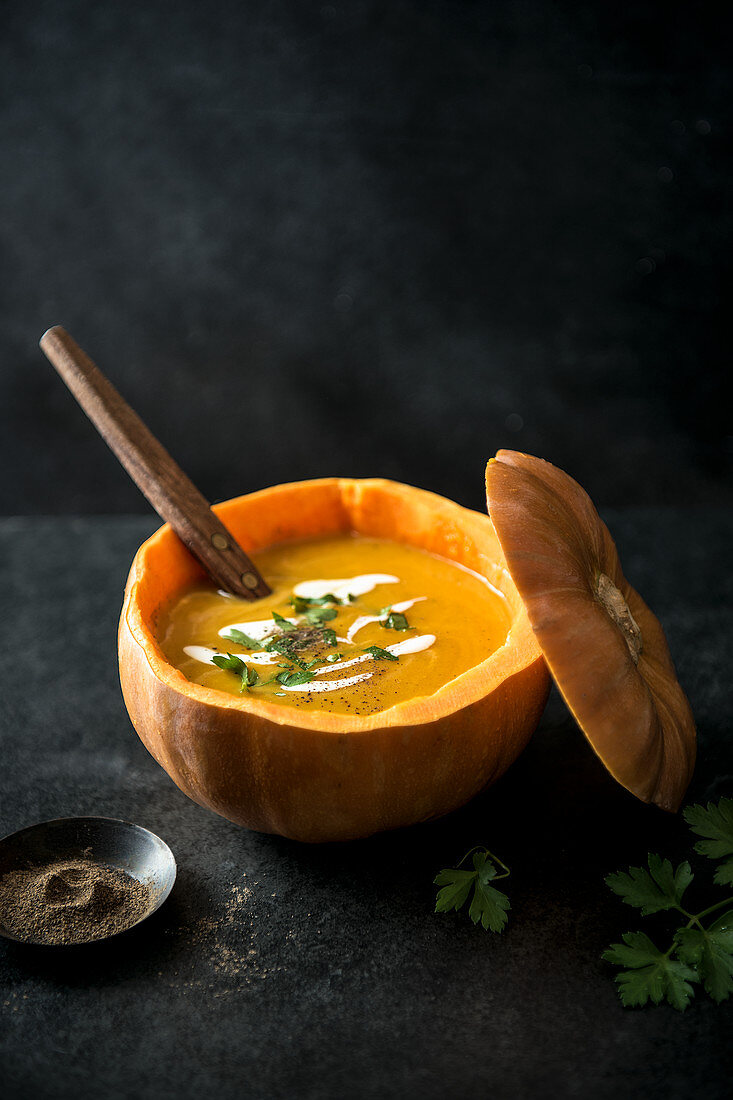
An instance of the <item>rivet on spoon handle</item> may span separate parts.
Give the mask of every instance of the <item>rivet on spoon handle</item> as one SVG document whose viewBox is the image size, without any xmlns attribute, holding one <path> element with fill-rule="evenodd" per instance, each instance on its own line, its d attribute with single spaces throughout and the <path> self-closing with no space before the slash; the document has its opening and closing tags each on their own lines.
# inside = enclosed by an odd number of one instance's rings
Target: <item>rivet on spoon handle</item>
<svg viewBox="0 0 733 1100">
<path fill-rule="evenodd" d="M 56 326 L 47 331 L 40 340 L 41 348 L 110 448 L 160 516 L 168 523 L 218 586 L 235 595 L 253 600 L 270 594 L 271 590 L 253 563 L 211 509 L 208 502 L 138 416 L 80 347 L 62 327 Z"/>
</svg>

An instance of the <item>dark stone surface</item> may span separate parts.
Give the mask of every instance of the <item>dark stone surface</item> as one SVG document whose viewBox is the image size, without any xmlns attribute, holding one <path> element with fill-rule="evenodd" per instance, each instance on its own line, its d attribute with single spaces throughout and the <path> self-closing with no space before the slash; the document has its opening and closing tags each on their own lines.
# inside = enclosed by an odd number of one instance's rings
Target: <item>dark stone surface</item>
<svg viewBox="0 0 733 1100">
<path fill-rule="evenodd" d="M 141 512 L 141 502 L 37 350 L 36 340 L 48 325 L 62 322 L 100 363 L 210 498 L 218 499 L 283 481 L 328 474 L 387 475 L 482 508 L 482 464 L 501 445 L 540 454 L 566 468 L 605 505 L 733 502 L 729 408 L 719 395 L 729 367 L 732 217 L 730 16 L 723 5 L 609 0 L 358 0 L 334 5 L 291 0 L 36 0 L 2 5 L 0 43 L 0 181 L 5 278 L 0 308 L 0 463 L 14 475 L 0 480 L 0 513 Z"/>
<path fill-rule="evenodd" d="M 0 941 L 2 1094 L 6 1100 L 77 1100 L 192 1097 L 335 1100 L 345 1097 L 662 1097 L 672 1100 L 727 1098 L 732 1064 L 730 1003 L 717 1007 L 702 995 L 683 1016 L 666 1007 L 624 1011 L 600 952 L 623 931 L 665 924 L 642 920 L 608 893 L 602 876 L 657 849 L 675 859 L 689 852 L 687 829 L 679 819 L 638 803 L 607 776 L 555 695 L 528 750 L 495 787 L 459 812 L 438 822 L 344 846 L 308 847 L 242 830 L 187 801 L 137 741 L 125 713 L 116 677 L 115 630 L 127 565 L 153 522 L 140 518 L 21 520 L 1 520 L 2 595 L 0 829 L 3 833 L 40 819 L 80 813 L 122 816 L 155 830 L 171 844 L 179 863 L 179 878 L 170 900 L 148 924 L 106 945 L 77 950 L 31 949 Z M 625 557 L 626 571 L 661 617 L 699 726 L 700 759 L 689 797 L 697 801 L 733 793 L 730 562 L 733 522 L 727 513 L 656 510 L 615 513 L 608 518 Z M 463 915 L 433 916 L 433 874 L 482 841 L 510 864 L 511 923 L 502 937 L 484 934 Z M 710 882 L 704 860 L 699 879 Z"/>
</svg>

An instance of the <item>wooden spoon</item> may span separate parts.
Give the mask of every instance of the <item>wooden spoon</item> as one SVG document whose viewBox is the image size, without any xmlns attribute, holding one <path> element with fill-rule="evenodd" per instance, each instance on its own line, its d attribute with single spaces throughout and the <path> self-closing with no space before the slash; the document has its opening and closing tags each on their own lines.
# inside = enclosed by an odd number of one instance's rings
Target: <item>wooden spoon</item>
<svg viewBox="0 0 733 1100">
<path fill-rule="evenodd" d="M 237 596 L 252 600 L 269 595 L 271 590 L 254 565 L 227 529 L 213 513 L 207 501 L 134 411 L 65 330 L 55 325 L 41 337 L 40 346 L 78 402 L 121 463 L 163 520 L 167 522 L 219 587 Z"/>
</svg>

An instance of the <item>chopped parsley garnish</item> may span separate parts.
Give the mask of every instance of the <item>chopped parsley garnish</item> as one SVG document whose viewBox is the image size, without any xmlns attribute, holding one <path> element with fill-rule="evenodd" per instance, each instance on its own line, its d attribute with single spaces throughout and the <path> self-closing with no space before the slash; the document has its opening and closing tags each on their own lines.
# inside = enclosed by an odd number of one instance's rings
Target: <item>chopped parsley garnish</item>
<svg viewBox="0 0 733 1100">
<path fill-rule="evenodd" d="M 296 613 L 301 614 L 312 608 L 321 607 L 328 604 L 342 605 L 347 600 L 342 600 L 332 594 L 327 594 L 320 597 L 306 597 L 294 595 L 289 601 Z"/>
<path fill-rule="evenodd" d="M 259 685 L 260 681 L 259 675 L 256 669 L 248 666 L 246 666 L 246 676 L 242 675 L 242 686 L 240 690 L 242 691 L 251 687 Z"/>
<path fill-rule="evenodd" d="M 296 625 L 292 623 L 274 610 L 272 613 L 272 618 L 280 629 L 286 632 L 291 632 L 297 629 Z"/>
<path fill-rule="evenodd" d="M 261 680 L 256 669 L 249 668 L 240 656 L 230 653 L 217 655 L 211 659 L 216 666 L 239 675 L 242 693 L 250 688 L 278 684 L 284 687 L 293 687 L 309 683 L 315 678 L 315 669 L 324 662 L 332 666 L 344 659 L 340 650 L 325 656 L 314 656 L 322 646 L 335 649 L 339 640 L 335 629 L 326 625 L 337 618 L 339 606 L 355 602 L 357 597 L 350 593 L 342 598 L 331 592 L 321 596 L 311 597 L 292 595 L 288 601 L 294 612 L 302 618 L 296 623 L 274 610 L 271 614 L 275 631 L 258 640 L 235 626 L 226 628 L 221 637 L 245 648 L 277 654 L 285 660 L 275 666 L 280 670 L 271 679 Z M 400 631 L 412 630 L 405 615 L 386 607 L 379 612 L 385 617 L 381 624 L 385 628 Z M 361 651 L 376 660 L 396 662 L 400 658 L 388 649 L 373 645 Z"/>
<path fill-rule="evenodd" d="M 333 620 L 337 615 L 337 611 L 332 608 L 321 608 L 317 609 L 311 609 L 305 612 L 305 617 L 307 621 L 313 625 L 319 625 L 320 623 Z"/>
<path fill-rule="evenodd" d="M 280 636 L 268 640 L 264 648 L 269 652 L 274 652 L 290 658 L 293 645 L 292 640 L 284 636 Z"/>
<path fill-rule="evenodd" d="M 230 626 L 222 636 L 227 640 L 232 641 L 249 649 L 260 650 L 264 647 L 260 643 L 242 631 Z"/>
<path fill-rule="evenodd" d="M 380 647 L 374 645 L 365 649 L 364 652 L 372 655 L 376 660 L 383 660 L 398 661 L 398 656 Z"/>
<path fill-rule="evenodd" d="M 304 669 L 307 665 L 292 651 L 292 643 L 287 639 L 283 638 L 281 639 L 275 639 L 268 644 L 266 649 L 271 652 L 275 652 L 287 658 L 288 661 Z"/>
<path fill-rule="evenodd" d="M 227 671 L 232 671 L 241 675 L 246 666 L 242 660 L 238 657 L 229 653 L 225 655 L 219 654 L 212 656 L 212 663 L 221 669 Z"/>
<path fill-rule="evenodd" d="M 235 655 L 229 654 L 223 655 L 217 654 L 212 657 L 212 663 L 224 671 L 231 671 L 240 676 L 240 692 L 243 692 L 254 686 L 258 685 L 260 681 L 256 669 L 248 667 L 240 658 Z"/>
<path fill-rule="evenodd" d="M 279 674 L 276 678 L 283 686 L 291 687 L 301 685 L 310 682 L 314 679 L 313 675 L 306 670 L 295 672 L 284 672 Z"/>
<path fill-rule="evenodd" d="M 386 618 L 379 623 L 382 627 L 399 631 L 405 631 L 411 629 L 407 619 L 404 614 L 390 610 Z"/>
</svg>

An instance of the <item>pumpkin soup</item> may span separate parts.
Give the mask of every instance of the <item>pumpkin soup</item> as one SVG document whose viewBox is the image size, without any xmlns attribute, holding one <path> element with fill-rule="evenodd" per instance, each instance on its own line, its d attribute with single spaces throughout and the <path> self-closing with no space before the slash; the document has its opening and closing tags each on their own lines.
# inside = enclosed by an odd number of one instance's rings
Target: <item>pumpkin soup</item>
<svg viewBox="0 0 733 1100">
<path fill-rule="evenodd" d="M 380 712 L 402 702 L 430 695 L 487 658 L 506 641 L 511 619 L 503 595 L 475 572 L 420 549 L 384 539 L 355 536 L 321 538 L 277 545 L 259 552 L 257 564 L 274 591 L 254 604 L 204 585 L 190 589 L 172 603 L 160 620 L 158 637 L 166 658 L 195 683 L 224 692 L 254 695 L 269 702 L 348 715 L 366 715 Z"/>
</svg>

